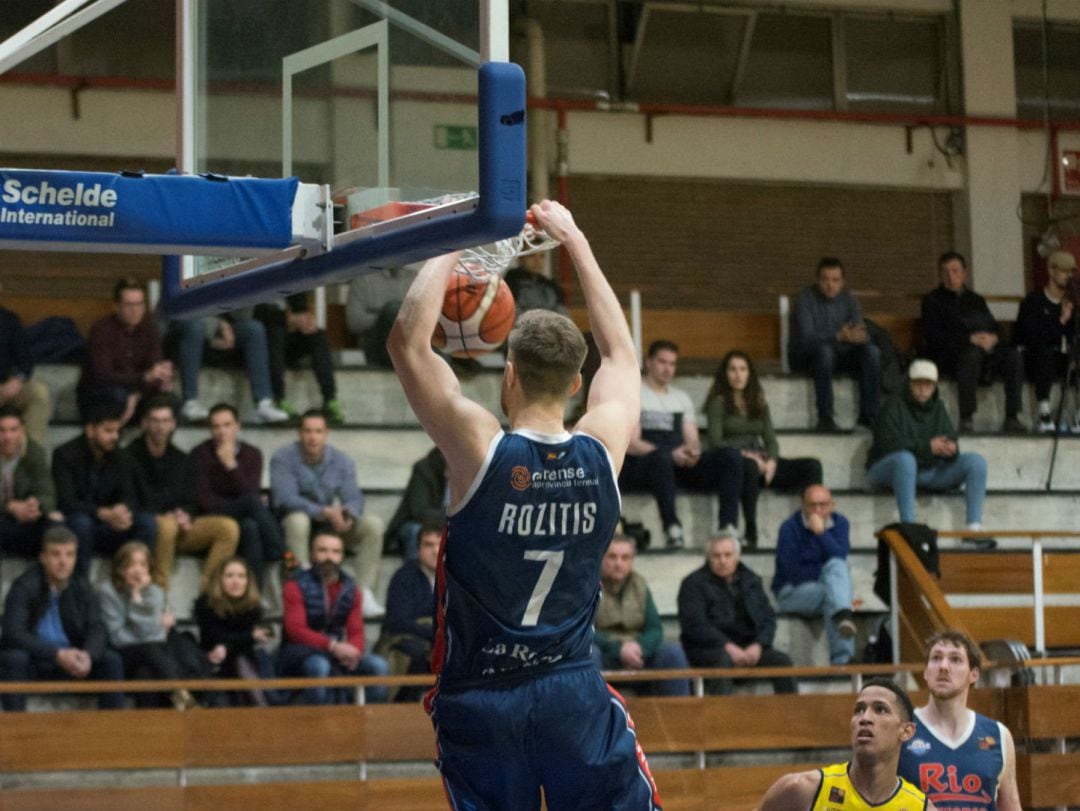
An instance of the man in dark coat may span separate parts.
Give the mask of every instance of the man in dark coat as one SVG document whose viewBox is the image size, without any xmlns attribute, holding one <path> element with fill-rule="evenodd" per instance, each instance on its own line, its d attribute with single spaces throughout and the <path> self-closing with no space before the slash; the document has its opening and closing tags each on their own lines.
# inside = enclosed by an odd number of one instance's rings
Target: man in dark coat
<svg viewBox="0 0 1080 811">
<path fill-rule="evenodd" d="M 775 613 L 766 594 L 760 577 L 740 561 L 740 545 L 736 536 L 722 534 L 710 540 L 707 549 L 706 564 L 683 579 L 678 596 L 678 612 L 681 631 L 681 643 L 693 667 L 783 667 L 793 665 L 790 656 L 772 647 L 777 624 Z M 796 693 L 795 679 L 788 677 L 771 678 L 775 693 Z M 707 680 L 706 691 L 711 694 L 731 693 L 731 679 Z"/>
<path fill-rule="evenodd" d="M 123 678 L 122 662 L 118 654 L 107 647 L 107 634 L 95 592 L 88 580 L 74 573 L 78 548 L 76 536 L 65 526 L 53 526 L 45 532 L 38 562 L 14 581 L 5 601 L 0 646 L 0 679 L 7 681 L 78 679 L 119 680 Z M 25 694 L 7 694 L 1 700 L 4 711 L 23 711 L 26 706 Z M 122 708 L 123 695 L 116 693 L 101 693 L 98 700 L 100 709 Z"/>
<path fill-rule="evenodd" d="M 976 388 L 979 383 L 989 383 L 995 376 L 1004 379 L 1006 418 L 1003 429 L 1007 432 L 1025 432 L 1025 428 L 1018 418 L 1024 374 L 1023 359 L 1017 348 L 1005 346 L 999 325 L 991 313 L 984 298 L 966 287 L 966 261 L 961 254 L 951 251 L 940 256 L 938 263 L 941 284 L 922 299 L 920 326 L 923 344 L 922 355 L 935 362 L 941 371 L 956 378 L 958 389 L 961 433 L 973 431 L 973 416 L 976 409 Z"/>
</svg>

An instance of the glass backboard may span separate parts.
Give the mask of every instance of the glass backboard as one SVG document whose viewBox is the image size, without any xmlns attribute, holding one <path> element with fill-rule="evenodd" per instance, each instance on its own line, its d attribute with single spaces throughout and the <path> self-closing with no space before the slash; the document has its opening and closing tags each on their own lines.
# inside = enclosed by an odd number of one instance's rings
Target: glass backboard
<svg viewBox="0 0 1080 811">
<path fill-rule="evenodd" d="M 180 169 L 191 172 L 267 178 L 297 176 L 307 197 L 299 216 L 325 230 L 334 249 L 326 254 L 305 244 L 271 257 L 199 256 L 166 261 L 166 306 L 174 313 L 229 307 L 348 278 L 356 274 L 510 236 L 522 228 L 525 207 L 524 79 L 519 68 L 508 63 L 507 0 L 181 0 L 178 4 L 182 84 Z"/>
</svg>

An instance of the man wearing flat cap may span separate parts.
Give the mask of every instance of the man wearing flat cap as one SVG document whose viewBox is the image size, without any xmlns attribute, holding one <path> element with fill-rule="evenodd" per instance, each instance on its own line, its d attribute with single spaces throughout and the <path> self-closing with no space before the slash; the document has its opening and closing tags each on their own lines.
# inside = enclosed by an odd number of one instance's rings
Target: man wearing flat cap
<svg viewBox="0 0 1080 811">
<path fill-rule="evenodd" d="M 931 360 L 917 359 L 909 366 L 909 387 L 885 401 L 874 425 L 874 438 L 867 462 L 866 483 L 872 489 L 891 489 L 895 494 L 901 522 L 915 522 L 915 487 L 938 492 L 950 490 L 963 484 L 966 504 L 966 529 L 981 531 L 982 509 L 986 494 L 987 466 L 985 458 L 976 453 L 960 453 L 955 430 L 937 390 L 938 368 Z M 964 544 L 979 549 L 991 548 L 995 543 L 989 538 L 964 539 Z"/>
</svg>

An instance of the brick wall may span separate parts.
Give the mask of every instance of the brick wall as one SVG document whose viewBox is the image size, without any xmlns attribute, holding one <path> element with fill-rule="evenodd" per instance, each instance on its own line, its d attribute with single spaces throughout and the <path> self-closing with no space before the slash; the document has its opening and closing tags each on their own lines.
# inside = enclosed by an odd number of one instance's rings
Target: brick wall
<svg viewBox="0 0 1080 811">
<path fill-rule="evenodd" d="M 573 177 L 570 181 L 570 203 L 577 220 L 589 236 L 599 260 L 621 297 L 634 287 L 642 291 L 645 306 L 737 310 L 774 310 L 777 291 L 795 291 L 812 280 L 818 259 L 824 255 L 839 256 L 845 264 L 850 287 L 881 290 L 886 296 L 863 302 L 868 309 L 915 315 L 919 306 L 913 294 L 923 294 L 936 283 L 935 260 L 941 252 L 952 247 L 953 215 L 950 194 L 920 191 L 681 180 L 658 180 L 618 177 Z"/>
</svg>

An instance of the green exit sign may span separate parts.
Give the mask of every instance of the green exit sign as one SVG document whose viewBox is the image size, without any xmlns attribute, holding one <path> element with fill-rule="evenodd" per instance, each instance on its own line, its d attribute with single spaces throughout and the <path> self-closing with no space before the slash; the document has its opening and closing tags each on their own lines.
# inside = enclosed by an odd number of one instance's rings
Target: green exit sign
<svg viewBox="0 0 1080 811">
<path fill-rule="evenodd" d="M 478 142 L 477 128 L 473 126 L 451 125 L 434 125 L 435 149 L 466 150 L 476 150 Z"/>
</svg>

